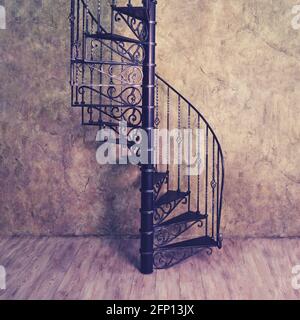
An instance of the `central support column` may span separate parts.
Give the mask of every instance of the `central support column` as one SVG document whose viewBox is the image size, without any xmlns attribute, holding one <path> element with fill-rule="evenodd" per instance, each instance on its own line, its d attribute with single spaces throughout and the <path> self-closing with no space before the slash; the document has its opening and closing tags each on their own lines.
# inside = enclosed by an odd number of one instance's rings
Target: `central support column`
<svg viewBox="0 0 300 320">
<path fill-rule="evenodd" d="M 142 123 L 143 129 L 148 133 L 148 164 L 143 164 L 141 168 L 142 173 L 141 178 L 141 247 L 140 251 L 141 255 L 141 272 L 144 274 L 149 274 L 153 272 L 153 241 L 154 231 L 153 226 L 154 204 L 154 188 L 153 184 L 154 166 L 153 160 L 154 158 L 154 140 L 153 142 L 154 118 L 155 90 L 155 54 L 156 10 L 156 0 L 144 0 L 143 3 L 149 14 L 148 29 L 149 36 L 147 41 L 144 45 L 145 53 L 145 57 L 143 69 L 143 104 Z"/>
</svg>

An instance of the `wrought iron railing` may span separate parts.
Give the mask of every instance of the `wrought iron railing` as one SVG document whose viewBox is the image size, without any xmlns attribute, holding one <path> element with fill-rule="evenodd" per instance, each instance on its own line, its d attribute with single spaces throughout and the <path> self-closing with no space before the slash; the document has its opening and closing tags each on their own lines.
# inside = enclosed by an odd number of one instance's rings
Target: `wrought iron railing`
<svg viewBox="0 0 300 320">
<path fill-rule="evenodd" d="M 122 15 L 118 13 L 112 14 L 110 22 L 106 21 L 110 29 L 110 33 L 101 23 L 105 23 L 101 5 L 95 6 L 95 1 L 72 0 L 71 5 L 70 21 L 71 25 L 71 60 L 70 81 L 72 90 L 71 99 L 72 106 L 82 108 L 82 125 L 105 125 L 113 128 L 118 127 L 120 121 L 127 121 L 129 127 L 139 127 L 141 123 L 142 91 L 142 83 L 143 77 L 142 66 L 145 55 L 143 46 L 138 39 L 134 39 L 130 42 L 125 41 L 128 37 L 112 37 L 115 27 L 115 23 L 120 21 Z M 139 23 L 126 19 L 126 23 L 130 25 L 130 30 L 141 36 L 144 32 L 141 28 Z"/>
<path fill-rule="evenodd" d="M 178 145 L 177 154 L 173 154 L 173 159 L 177 159 L 178 164 L 170 165 L 170 155 L 167 153 L 167 165 L 157 165 L 156 171 L 166 171 L 169 173 L 166 188 L 167 191 L 171 189 L 187 193 L 186 199 L 187 211 L 199 214 L 204 218 L 197 226 L 204 228 L 200 234 L 215 240 L 221 248 L 222 236 L 220 233 L 220 227 L 224 181 L 224 159 L 222 150 L 218 139 L 208 122 L 194 106 L 175 89 L 160 76 L 156 74 L 156 120 L 157 128 L 162 127 L 167 129 L 167 135 L 175 129 L 186 129 L 186 133 L 187 139 L 184 139 L 182 131 L 178 130 L 178 136 L 173 137 Z M 174 207 L 167 211 L 158 207 L 155 217 L 155 223 L 162 223 L 169 215 L 169 211 L 174 215 Z M 180 157 L 182 156 L 184 147 L 187 149 L 185 162 Z M 179 229 L 178 235 L 192 226 L 189 225 L 185 228 Z M 165 241 L 158 241 L 160 244 L 169 242 L 169 238 Z M 170 137 L 166 137 L 167 144 L 170 144 Z M 198 129 L 194 134 L 193 129 Z M 167 146 L 168 151 L 171 146 Z M 195 148 L 193 153 L 191 148 Z M 195 134 L 199 135 L 197 138 Z M 155 162 L 162 162 L 158 160 Z"/>
</svg>

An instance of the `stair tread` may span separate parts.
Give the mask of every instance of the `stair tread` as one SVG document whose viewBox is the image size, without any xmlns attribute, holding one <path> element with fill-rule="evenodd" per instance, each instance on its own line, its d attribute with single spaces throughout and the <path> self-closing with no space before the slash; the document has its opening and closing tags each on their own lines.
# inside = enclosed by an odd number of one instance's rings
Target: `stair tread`
<svg viewBox="0 0 300 320">
<path fill-rule="evenodd" d="M 199 212 L 193 212 L 189 211 L 168 220 L 158 225 L 157 226 L 157 227 L 168 226 L 176 223 L 189 222 L 194 222 L 202 220 L 206 218 L 206 215 L 202 214 Z"/>
<path fill-rule="evenodd" d="M 194 248 L 201 247 L 214 247 L 218 245 L 217 243 L 218 242 L 213 239 L 207 236 L 203 236 L 205 237 L 200 237 L 192 239 L 179 242 L 175 243 L 160 247 L 159 250 L 165 250 L 179 248 L 196 247 Z"/>
<path fill-rule="evenodd" d="M 164 180 L 165 176 L 166 178 L 167 173 L 165 172 L 155 172 L 154 175 L 153 181 L 154 185 L 155 185 L 161 181 Z"/>
<path fill-rule="evenodd" d="M 185 192 L 175 191 L 169 190 L 158 199 L 156 201 L 156 207 L 158 207 L 165 204 L 169 203 L 176 200 L 182 199 L 188 195 L 189 193 L 190 192 Z"/>
<path fill-rule="evenodd" d="M 135 7 L 131 6 L 123 7 L 112 6 L 113 10 L 131 17 L 135 18 L 139 20 L 147 20 L 148 18 L 147 12 L 145 8 L 143 7 Z"/>
<path fill-rule="evenodd" d="M 141 42 L 138 40 L 130 38 L 116 34 L 110 33 L 96 33 L 92 34 L 86 34 L 87 37 L 95 39 L 106 40 L 118 41 L 123 42 L 127 42 L 140 44 Z"/>
</svg>

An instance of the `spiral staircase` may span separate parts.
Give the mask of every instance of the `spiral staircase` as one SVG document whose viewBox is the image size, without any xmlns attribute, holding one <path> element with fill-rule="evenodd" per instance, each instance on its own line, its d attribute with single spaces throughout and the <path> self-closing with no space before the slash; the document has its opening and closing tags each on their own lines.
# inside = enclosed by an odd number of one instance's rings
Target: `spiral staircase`
<svg viewBox="0 0 300 320">
<path fill-rule="evenodd" d="M 222 149 L 218 140 L 210 125 L 194 106 L 166 81 L 156 73 L 155 55 L 156 39 L 156 0 L 144 0 L 138 3 L 128 0 L 70 0 L 71 4 L 70 20 L 71 30 L 71 62 L 70 67 L 71 105 L 81 109 L 82 125 L 91 126 L 114 133 L 120 137 L 113 141 L 121 151 L 127 150 L 126 157 L 141 157 L 141 146 L 146 143 L 146 161 L 136 161 L 141 170 L 141 207 L 140 211 L 141 225 L 140 233 L 141 237 L 141 272 L 145 274 L 153 273 L 153 269 L 168 268 L 200 252 L 211 254 L 214 247 L 222 248 L 222 238 L 220 228 L 224 179 L 224 165 Z M 121 139 L 120 134 L 125 134 L 121 123 L 126 124 L 125 133 L 127 140 Z M 146 133 L 146 139 L 141 138 L 138 133 L 140 129 Z M 108 143 L 109 136 L 104 136 L 100 144 Z M 160 129 L 165 129 L 161 135 Z"/>
</svg>

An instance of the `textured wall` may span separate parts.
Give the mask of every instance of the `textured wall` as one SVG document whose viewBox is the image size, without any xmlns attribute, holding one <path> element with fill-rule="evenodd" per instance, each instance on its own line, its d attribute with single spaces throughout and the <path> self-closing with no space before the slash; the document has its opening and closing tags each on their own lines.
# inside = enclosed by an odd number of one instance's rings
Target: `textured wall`
<svg viewBox="0 0 300 320">
<path fill-rule="evenodd" d="M 223 230 L 226 235 L 269 236 L 300 235 L 300 220 L 298 215 L 300 204 L 299 190 L 300 174 L 297 165 L 300 160 L 299 136 L 300 62 L 300 32 L 291 28 L 291 9 L 296 0 L 197 0 L 184 1 L 174 0 L 165 1 L 158 0 L 158 71 L 196 105 L 200 106 L 203 113 L 215 129 L 224 149 L 226 164 L 226 180 Z M 0 33 L 0 234 L 138 234 L 139 182 L 138 168 L 122 166 L 98 166 L 95 159 L 95 131 L 80 127 L 79 112 L 69 107 L 68 69 L 69 40 L 68 27 L 68 1 L 12 0 L 6 2 L 8 29 Z"/>
</svg>

